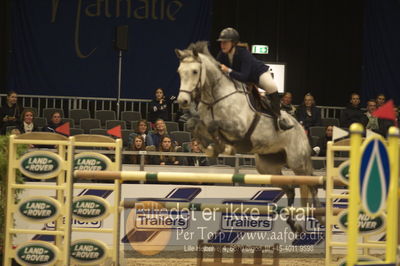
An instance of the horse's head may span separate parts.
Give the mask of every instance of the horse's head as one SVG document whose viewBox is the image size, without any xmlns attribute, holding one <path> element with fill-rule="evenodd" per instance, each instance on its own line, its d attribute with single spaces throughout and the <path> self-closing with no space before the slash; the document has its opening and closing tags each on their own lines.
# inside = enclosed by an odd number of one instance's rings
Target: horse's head
<svg viewBox="0 0 400 266">
<path fill-rule="evenodd" d="M 200 57 L 198 53 L 195 49 L 191 49 L 181 50 L 175 49 L 176 54 L 180 61 L 178 72 L 180 76 L 180 89 L 179 94 L 177 100 L 181 108 L 185 109 L 189 108 L 191 103 L 197 95 L 196 94 L 202 85 L 202 62 Z"/>
</svg>

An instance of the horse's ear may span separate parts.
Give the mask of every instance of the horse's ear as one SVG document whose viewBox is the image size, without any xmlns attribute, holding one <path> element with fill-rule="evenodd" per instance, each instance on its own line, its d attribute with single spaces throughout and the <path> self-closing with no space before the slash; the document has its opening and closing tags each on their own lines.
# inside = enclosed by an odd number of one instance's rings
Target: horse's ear
<svg viewBox="0 0 400 266">
<path fill-rule="evenodd" d="M 194 57 L 198 57 L 198 51 L 195 49 L 192 50 Z"/>
<path fill-rule="evenodd" d="M 179 60 L 182 60 L 184 56 L 183 55 L 183 51 L 179 50 L 180 49 L 175 49 L 175 52 Z"/>
</svg>

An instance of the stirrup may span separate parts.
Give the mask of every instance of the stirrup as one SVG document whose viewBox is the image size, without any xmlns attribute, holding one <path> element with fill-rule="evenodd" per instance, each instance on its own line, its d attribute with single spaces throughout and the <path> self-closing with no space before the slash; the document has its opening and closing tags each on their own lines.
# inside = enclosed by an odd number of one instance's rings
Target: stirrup
<svg viewBox="0 0 400 266">
<path fill-rule="evenodd" d="M 283 119 L 279 118 L 277 118 L 277 123 L 279 130 L 285 131 L 290 129 L 293 128 L 293 125 L 291 125 L 287 123 Z"/>
</svg>

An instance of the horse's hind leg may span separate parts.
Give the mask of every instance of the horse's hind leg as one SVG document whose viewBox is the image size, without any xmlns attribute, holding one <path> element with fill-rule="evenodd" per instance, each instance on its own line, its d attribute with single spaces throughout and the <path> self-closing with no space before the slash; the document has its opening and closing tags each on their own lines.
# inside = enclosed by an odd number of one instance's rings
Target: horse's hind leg
<svg viewBox="0 0 400 266">
<path fill-rule="evenodd" d="M 282 175 L 282 168 L 285 164 L 285 154 L 282 150 L 282 152 L 271 154 L 256 154 L 255 159 L 256 157 L 256 165 L 257 171 L 261 174 L 263 174 Z"/>
<path fill-rule="evenodd" d="M 263 174 L 282 175 L 282 168 L 286 163 L 286 156 L 285 152 L 282 152 L 274 154 L 266 154 L 260 155 L 256 154 L 256 166 L 259 173 Z M 295 192 L 294 187 L 290 186 L 282 186 L 282 191 L 286 194 L 288 202 L 288 206 L 293 206 L 295 198 Z M 287 223 L 290 227 L 293 232 L 298 232 L 298 233 L 302 231 L 302 227 L 294 221 L 289 214 L 287 218 Z"/>
<path fill-rule="evenodd" d="M 322 205 L 318 197 L 318 186 L 316 185 L 314 186 L 300 185 L 300 191 L 301 203 L 303 207 L 313 207 L 317 208 L 322 206 Z M 309 176 L 313 175 L 313 169 L 312 164 L 311 157 L 306 156 L 302 158 L 298 158 L 295 162 L 288 160 L 288 165 L 293 171 L 297 175 L 304 175 Z M 325 223 L 324 217 L 322 216 L 317 218 L 321 224 Z"/>
</svg>

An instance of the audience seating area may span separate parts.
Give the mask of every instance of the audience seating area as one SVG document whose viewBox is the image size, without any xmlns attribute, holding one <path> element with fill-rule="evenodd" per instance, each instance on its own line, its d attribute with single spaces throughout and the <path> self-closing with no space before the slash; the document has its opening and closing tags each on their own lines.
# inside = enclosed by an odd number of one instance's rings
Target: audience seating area
<svg viewBox="0 0 400 266">
<path fill-rule="evenodd" d="M 120 120 L 116 120 L 117 116 L 115 110 L 96 110 L 93 117 L 88 109 L 75 109 L 69 110 L 65 117 L 63 109 L 55 108 L 45 108 L 40 111 L 41 117 L 34 117 L 34 122 L 40 129 L 46 126 L 53 112 L 57 111 L 61 113 L 64 122 L 70 122 L 70 135 L 85 134 L 93 134 L 108 135 L 107 130 L 119 125 L 121 125 L 121 131 L 123 142 L 125 149 L 129 149 L 129 136 L 135 132 L 136 125 L 139 120 L 145 117 L 138 111 L 121 111 Z M 190 152 L 190 148 L 191 134 L 188 130 L 186 124 L 181 125 L 177 122 L 173 121 L 165 121 L 166 126 L 168 133 L 177 144 L 183 147 L 180 149 L 184 152 Z M 321 126 L 317 126 L 309 128 L 310 138 L 311 147 L 316 146 L 320 139 L 325 137 L 325 127 L 331 125 L 340 127 L 339 118 L 321 118 Z M 235 158 L 209 158 L 209 165 L 219 165 L 224 166 L 228 165 L 235 166 Z M 239 158 L 239 165 L 244 166 L 249 166 L 253 167 L 255 164 L 254 159 L 248 158 Z M 324 167 L 322 161 L 314 161 L 314 166 L 318 169 Z M 37 108 L 28 107 L 38 113 Z M 148 128 L 151 128 L 151 123 L 148 121 Z M 11 128 L 6 131 L 10 132 Z"/>
</svg>

